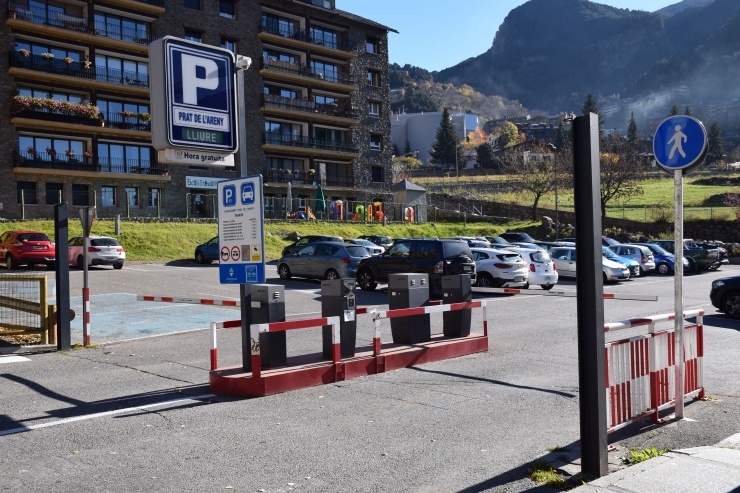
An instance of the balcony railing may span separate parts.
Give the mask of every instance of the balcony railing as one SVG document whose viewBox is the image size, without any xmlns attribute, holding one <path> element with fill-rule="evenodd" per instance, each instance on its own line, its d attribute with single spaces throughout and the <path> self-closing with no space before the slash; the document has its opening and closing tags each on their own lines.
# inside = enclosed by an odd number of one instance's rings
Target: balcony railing
<svg viewBox="0 0 740 493">
<path fill-rule="evenodd" d="M 139 44 L 148 45 L 154 38 L 151 34 L 144 31 L 120 26 L 104 22 L 94 21 L 94 26 L 90 26 L 86 18 L 69 15 L 58 12 L 49 11 L 45 8 L 34 6 L 25 3 L 7 2 L 8 18 L 14 18 L 38 24 L 61 28 L 72 31 L 92 34 Z"/>
<path fill-rule="evenodd" d="M 282 109 L 307 113 L 328 115 L 336 117 L 359 119 L 359 113 L 357 109 L 348 105 L 332 104 L 323 104 L 304 99 L 290 98 L 269 94 L 263 94 L 263 106 L 269 108 Z"/>
<path fill-rule="evenodd" d="M 261 69 L 266 69 L 272 71 L 285 73 L 317 79 L 340 84 L 355 85 L 356 83 L 354 77 L 336 72 L 330 71 L 314 71 L 308 66 L 301 64 L 282 61 L 267 57 L 263 57 L 261 64 Z"/>
<path fill-rule="evenodd" d="M 303 3 L 305 3 L 310 4 L 316 6 L 323 7 L 329 9 L 334 9 L 334 4 L 333 0 L 296 0 Z"/>
<path fill-rule="evenodd" d="M 32 154 L 27 151 L 15 151 L 14 156 L 14 167 L 24 167 L 73 171 L 141 174 L 159 176 L 165 176 L 169 174 L 169 170 L 166 165 L 158 164 L 145 160 L 135 160 L 119 158 L 91 157 L 78 156 L 70 157 L 62 152 L 53 155 L 43 152 Z"/>
<path fill-rule="evenodd" d="M 75 62 L 67 63 L 62 60 L 52 58 L 48 59 L 38 55 L 24 55 L 18 51 L 11 51 L 10 56 L 10 65 L 14 67 L 79 78 L 129 86 L 149 88 L 148 74 L 114 69 L 97 67 L 93 64 L 86 68 L 84 62 Z"/>
<path fill-rule="evenodd" d="M 359 154 L 359 144 L 353 144 L 352 142 L 321 139 L 309 137 L 288 135 L 265 132 L 263 135 L 263 143 L 267 145 L 275 145 L 296 147 L 312 149 L 318 149 L 339 152 L 344 152 L 348 153 Z"/>
<path fill-rule="evenodd" d="M 321 182 L 324 186 L 354 187 L 354 182 L 353 177 L 342 175 L 327 174 L 322 182 L 319 173 L 308 171 L 303 171 L 287 170 L 271 168 L 266 168 L 263 175 L 267 183 L 290 183 L 295 185 L 300 184 L 307 184 L 311 185 L 315 182 Z"/>
<path fill-rule="evenodd" d="M 143 131 L 151 131 L 151 121 L 143 121 L 134 117 L 127 117 L 119 115 L 117 112 L 106 112 L 108 113 L 100 112 L 101 117 L 104 122 L 104 126 L 108 128 Z"/>
<path fill-rule="evenodd" d="M 32 119 L 46 121 L 89 126 L 98 127 L 102 126 L 100 119 L 94 118 L 87 118 L 78 116 L 55 113 L 48 111 L 23 111 L 13 115 L 14 117 Z"/>
<path fill-rule="evenodd" d="M 327 186 L 350 187 L 354 187 L 354 180 L 352 176 L 341 175 L 331 174 L 326 174 L 325 181 L 325 185 Z"/>
<path fill-rule="evenodd" d="M 343 51 L 350 51 L 349 44 L 338 35 L 329 35 L 328 37 L 322 33 L 321 35 L 313 33 L 309 30 L 297 28 L 291 25 L 282 25 L 276 22 L 272 22 L 268 19 L 262 19 L 259 30 L 263 32 L 294 40 Z"/>
</svg>

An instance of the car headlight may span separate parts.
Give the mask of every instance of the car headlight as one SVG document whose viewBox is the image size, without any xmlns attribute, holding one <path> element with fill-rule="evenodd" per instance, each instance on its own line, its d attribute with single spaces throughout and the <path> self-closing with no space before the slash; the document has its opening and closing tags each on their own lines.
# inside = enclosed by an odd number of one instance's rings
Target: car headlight
<svg viewBox="0 0 740 493">
<path fill-rule="evenodd" d="M 712 288 L 715 289 L 725 285 L 725 283 L 723 281 L 719 280 L 712 282 Z"/>
<path fill-rule="evenodd" d="M 611 271 L 616 275 L 622 275 L 623 271 L 621 268 L 615 268 Z"/>
</svg>

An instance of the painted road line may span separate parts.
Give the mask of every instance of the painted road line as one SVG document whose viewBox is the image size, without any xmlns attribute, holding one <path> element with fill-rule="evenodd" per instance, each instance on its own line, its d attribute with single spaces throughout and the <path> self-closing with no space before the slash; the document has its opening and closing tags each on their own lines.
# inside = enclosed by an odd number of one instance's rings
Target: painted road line
<svg viewBox="0 0 740 493">
<path fill-rule="evenodd" d="M 21 362 L 25 362 L 32 361 L 28 358 L 26 358 L 21 356 L 17 356 L 13 355 L 14 356 L 0 356 L 0 364 L 4 364 Z"/>
<path fill-rule="evenodd" d="M 79 416 L 65 419 L 23 427 L 0 431 L 0 436 L 10 435 L 59 425 L 96 418 L 109 416 L 157 407 L 188 401 L 195 401 L 215 397 L 215 394 L 206 394 L 198 396 L 181 398 L 150 404 L 132 407 L 110 411 Z"/>
</svg>

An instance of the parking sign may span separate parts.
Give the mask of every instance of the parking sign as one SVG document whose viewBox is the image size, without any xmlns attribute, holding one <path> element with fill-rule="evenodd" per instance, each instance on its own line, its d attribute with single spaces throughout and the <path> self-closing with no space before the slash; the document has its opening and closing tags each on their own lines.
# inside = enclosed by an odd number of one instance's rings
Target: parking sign
<svg viewBox="0 0 740 493">
<path fill-rule="evenodd" d="M 150 44 L 149 52 L 150 66 L 152 124 L 152 143 L 157 150 L 180 149 L 226 153 L 234 153 L 238 149 L 234 54 L 228 50 L 167 36 Z"/>
</svg>

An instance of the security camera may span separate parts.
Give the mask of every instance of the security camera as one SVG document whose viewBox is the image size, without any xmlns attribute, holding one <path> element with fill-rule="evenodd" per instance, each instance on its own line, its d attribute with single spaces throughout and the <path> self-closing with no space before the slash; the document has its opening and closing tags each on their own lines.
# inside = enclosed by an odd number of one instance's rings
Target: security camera
<svg viewBox="0 0 740 493">
<path fill-rule="evenodd" d="M 250 66 L 252 62 L 251 58 L 245 56 L 237 55 L 236 66 L 238 69 L 247 70 Z"/>
</svg>

